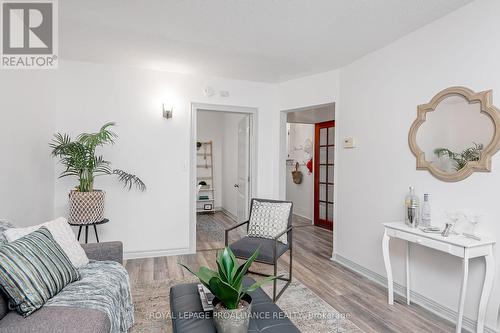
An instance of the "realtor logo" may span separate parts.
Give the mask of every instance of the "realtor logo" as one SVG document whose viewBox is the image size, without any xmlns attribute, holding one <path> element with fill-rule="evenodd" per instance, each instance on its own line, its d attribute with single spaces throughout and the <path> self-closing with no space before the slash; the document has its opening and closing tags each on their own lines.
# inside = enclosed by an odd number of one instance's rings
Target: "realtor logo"
<svg viewBox="0 0 500 333">
<path fill-rule="evenodd" d="M 30 1 L 18 0 L 0 0 L 1 7 L 1 63 L 0 67 L 3 69 L 22 69 L 57 68 L 57 5 L 56 0 L 34 0 Z"/>
</svg>

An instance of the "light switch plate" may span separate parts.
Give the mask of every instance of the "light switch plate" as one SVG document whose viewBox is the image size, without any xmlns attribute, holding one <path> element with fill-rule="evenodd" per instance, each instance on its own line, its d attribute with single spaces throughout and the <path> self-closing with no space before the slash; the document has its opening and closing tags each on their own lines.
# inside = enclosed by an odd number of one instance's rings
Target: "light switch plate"
<svg viewBox="0 0 500 333">
<path fill-rule="evenodd" d="M 352 137 L 347 137 L 343 139 L 343 147 L 346 148 L 355 148 L 355 139 Z"/>
</svg>

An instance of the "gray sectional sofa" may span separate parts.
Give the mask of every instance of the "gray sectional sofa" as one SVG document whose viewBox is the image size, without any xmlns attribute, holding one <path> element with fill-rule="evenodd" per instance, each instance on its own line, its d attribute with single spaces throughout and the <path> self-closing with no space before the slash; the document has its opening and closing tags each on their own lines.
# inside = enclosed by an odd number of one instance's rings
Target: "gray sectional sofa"
<svg viewBox="0 0 500 333">
<path fill-rule="evenodd" d="M 15 312 L 8 309 L 7 302 L 3 294 L 0 291 L 0 332 L 5 333 L 26 333 L 30 332 L 37 333 L 109 333 L 110 327 L 110 322 L 108 317 L 105 313 L 100 311 L 80 308 L 47 306 L 41 308 L 26 318 L 24 318 Z M 88 244 L 82 245 L 89 259 L 94 260 L 109 260 L 123 263 L 123 246 L 121 242 L 104 242 L 106 243 Z"/>
</svg>

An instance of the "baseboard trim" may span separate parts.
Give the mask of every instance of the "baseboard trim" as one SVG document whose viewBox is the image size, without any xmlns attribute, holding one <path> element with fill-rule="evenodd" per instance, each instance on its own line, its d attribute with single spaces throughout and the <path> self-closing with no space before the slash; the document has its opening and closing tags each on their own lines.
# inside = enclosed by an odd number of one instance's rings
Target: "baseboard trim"
<svg viewBox="0 0 500 333">
<path fill-rule="evenodd" d="M 301 218 L 305 219 L 309 221 L 311 221 L 311 225 L 313 223 L 312 219 L 309 217 L 307 217 L 297 213 L 293 213 L 293 215 L 295 215 Z"/>
<path fill-rule="evenodd" d="M 455 323 L 458 316 L 458 312 L 440 304 L 435 301 L 424 296 L 414 291 L 410 291 L 410 296 L 413 303 L 417 304 L 430 311 L 442 318 Z M 387 286 L 387 278 L 356 263 L 336 253 L 331 259 L 333 261 L 351 270 L 356 272 L 369 279 L 381 285 L 386 288 Z M 463 328 L 470 332 L 476 332 L 477 321 L 464 316 L 463 319 Z M 398 283 L 394 283 L 394 292 L 401 297 L 406 298 L 406 287 Z M 485 325 L 484 332 L 489 333 L 497 333 L 497 331 Z"/>
<path fill-rule="evenodd" d="M 223 213 L 233 220 L 235 221 L 239 220 L 236 218 L 238 217 L 234 215 L 230 212 L 222 207 L 221 208 L 221 212 Z"/>
<path fill-rule="evenodd" d="M 180 248 L 178 249 L 166 249 L 162 250 L 140 251 L 134 251 L 124 252 L 124 258 L 125 260 L 132 259 L 137 259 L 148 258 L 159 257 L 179 255 L 190 254 L 189 248 Z"/>
</svg>

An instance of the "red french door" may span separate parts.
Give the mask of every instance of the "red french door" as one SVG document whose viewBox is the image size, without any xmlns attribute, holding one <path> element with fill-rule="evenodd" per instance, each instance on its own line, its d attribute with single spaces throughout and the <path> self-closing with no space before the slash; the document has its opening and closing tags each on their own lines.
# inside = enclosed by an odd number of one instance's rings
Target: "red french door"
<svg viewBox="0 0 500 333">
<path fill-rule="evenodd" d="M 333 214 L 334 204 L 333 200 L 334 172 L 334 137 L 335 121 L 330 121 L 326 122 L 315 124 L 315 145 L 314 168 L 314 180 L 315 184 L 314 199 L 314 225 L 333 230 Z"/>
</svg>

